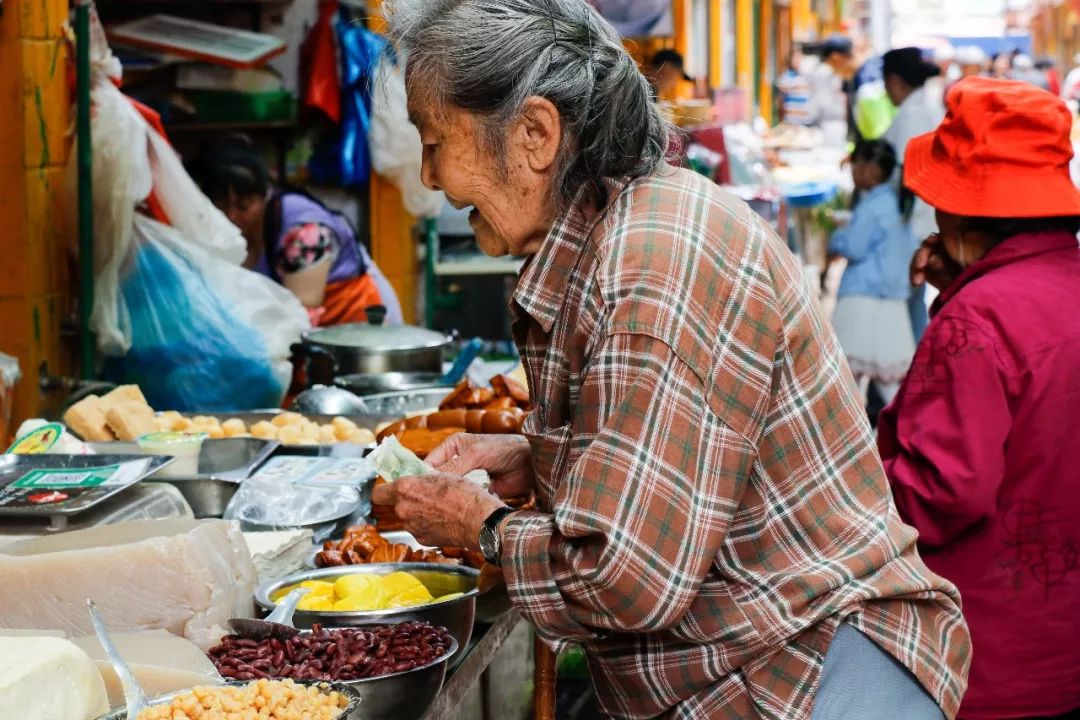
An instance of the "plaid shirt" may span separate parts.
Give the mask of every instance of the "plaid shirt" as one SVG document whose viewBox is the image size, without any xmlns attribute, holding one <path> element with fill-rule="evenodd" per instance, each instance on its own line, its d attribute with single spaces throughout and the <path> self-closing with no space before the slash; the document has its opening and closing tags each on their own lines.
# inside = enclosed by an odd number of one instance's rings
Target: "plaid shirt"
<svg viewBox="0 0 1080 720">
<path fill-rule="evenodd" d="M 859 398 L 837 342 L 804 284 L 796 259 L 745 205 L 694 173 L 668 168 L 650 177 L 608 183 L 610 201 L 601 212 L 572 208 L 557 221 L 542 247 L 523 270 L 513 299 L 514 336 L 523 358 L 536 408 L 525 423 L 536 473 L 539 511 L 512 514 L 503 532 L 503 566 L 512 600 L 543 638 L 559 648 L 570 642 L 583 644 L 603 710 L 614 717 L 809 719 L 823 658 L 840 621 L 850 622 L 909 668 L 952 719 L 965 688 L 970 646 L 955 587 L 928 571 L 916 553 L 916 532 L 898 518 Z"/>
</svg>

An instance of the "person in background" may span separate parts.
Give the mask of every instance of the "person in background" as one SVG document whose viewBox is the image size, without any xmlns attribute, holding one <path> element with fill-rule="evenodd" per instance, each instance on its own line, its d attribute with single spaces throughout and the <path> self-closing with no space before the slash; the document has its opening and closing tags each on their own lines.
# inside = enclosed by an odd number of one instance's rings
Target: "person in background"
<svg viewBox="0 0 1080 720">
<path fill-rule="evenodd" d="M 817 121 L 817 111 L 813 99 L 813 92 L 810 80 L 802 72 L 802 65 L 804 58 L 801 50 L 797 49 L 792 52 L 787 71 L 777 80 L 776 87 L 780 104 L 780 110 L 781 122 L 794 125 L 811 126 Z"/>
<path fill-rule="evenodd" d="M 694 83 L 695 79 L 685 71 L 683 55 L 672 49 L 662 49 L 653 55 L 645 72 L 653 91 L 654 98 L 665 98 L 670 96 L 677 87 L 680 81 Z"/>
<path fill-rule="evenodd" d="M 1035 69 L 1044 75 L 1047 85 L 1047 90 L 1056 95 L 1061 95 L 1061 80 L 1055 62 L 1049 58 L 1041 58 L 1035 62 Z"/>
<path fill-rule="evenodd" d="M 937 76 L 929 78 L 926 82 L 926 91 L 933 99 L 936 104 L 943 106 L 945 93 L 950 85 L 961 78 L 960 68 L 956 61 L 957 50 L 950 44 L 946 44 L 936 47 L 933 51 L 933 62 L 939 69 Z"/>
<path fill-rule="evenodd" d="M 886 91 L 891 101 L 898 109 L 896 116 L 884 137 L 895 149 L 898 157 L 903 158 L 909 141 L 914 137 L 932 131 L 944 117 L 944 107 L 936 96 L 928 92 L 925 87 L 927 80 L 938 75 L 939 67 L 925 60 L 919 48 L 909 47 L 891 50 L 882 57 Z M 910 194 L 901 191 L 902 209 L 913 237 L 920 241 L 937 230 L 932 207 Z M 925 287 L 920 286 L 911 289 L 909 301 L 911 324 L 916 341 L 920 338 L 928 322 Z M 902 188 L 903 166 L 895 177 L 897 189 Z"/>
<path fill-rule="evenodd" d="M 366 321 L 365 308 L 382 305 L 387 309 L 385 323 L 396 324 L 403 322 L 400 305 L 392 287 L 375 264 L 344 216 L 327 208 L 317 200 L 303 192 L 272 188 L 264 161 L 245 140 L 230 138 L 214 148 L 202 162 L 198 173 L 202 189 L 218 208 L 240 229 L 248 243 L 248 253 L 244 267 L 274 279 L 295 294 L 308 311 L 314 326 Z"/>
<path fill-rule="evenodd" d="M 869 384 L 873 382 L 885 403 L 892 400 L 911 362 L 915 345 L 906 305 L 909 294 L 908 263 L 918 244 L 900 214 L 898 197 L 891 182 L 897 163 L 896 153 L 888 141 L 878 140 L 858 142 L 852 154 L 851 169 L 854 183 L 861 196 L 848 225 L 836 231 L 829 242 L 830 253 L 846 258 L 848 263 L 841 281 L 833 323 L 838 339 L 865 399 Z"/>
<path fill-rule="evenodd" d="M 1044 90 L 1049 90 L 1049 84 L 1048 79 L 1044 72 L 1037 70 L 1033 59 L 1029 56 L 1025 54 L 1017 54 L 1012 59 L 1012 65 L 1007 77 L 1014 80 L 1025 82 Z"/>
<path fill-rule="evenodd" d="M 960 79 L 969 77 L 982 75 L 987 72 L 988 59 L 984 51 L 976 45 L 963 46 L 957 50 L 956 59 L 956 63 L 960 69 Z"/>
<path fill-rule="evenodd" d="M 882 83 L 881 57 L 867 57 L 863 54 L 857 54 L 852 39 L 839 34 L 828 37 L 821 45 L 820 52 L 823 64 L 828 65 L 844 83 L 844 91 L 847 97 L 847 117 L 850 136 L 857 140 L 879 138 L 890 125 L 895 111 L 887 97 Z"/>
<path fill-rule="evenodd" d="M 1061 96 L 1064 101 L 1069 102 L 1080 101 L 1080 52 L 1073 59 L 1074 67 L 1067 75 L 1062 85 L 1061 92 Z"/>
<path fill-rule="evenodd" d="M 897 397 L 879 418 L 878 445 L 901 515 L 919 530 L 920 554 L 931 568 L 957 584 L 974 646 L 970 682 L 959 716 L 973 720 L 1077 717 L 1080 706 L 1080 622 L 1076 611 L 1080 590 L 1080 443 L 1076 438 L 1076 403 L 1080 395 L 1080 284 L 1080 196 L 1069 175 L 1072 115 L 1059 98 L 1023 83 L 969 77 L 958 84 L 948 95 L 948 114 L 936 132 L 913 139 L 907 149 L 905 183 L 937 210 L 940 233 L 924 242 L 912 260 L 912 281 L 929 283 L 942 290 L 932 309 L 933 317 Z"/>
<path fill-rule="evenodd" d="M 989 73 L 991 77 L 1002 79 L 1007 78 L 1012 69 L 1013 54 L 1010 52 L 1000 52 L 991 56 L 990 63 Z"/>
</svg>

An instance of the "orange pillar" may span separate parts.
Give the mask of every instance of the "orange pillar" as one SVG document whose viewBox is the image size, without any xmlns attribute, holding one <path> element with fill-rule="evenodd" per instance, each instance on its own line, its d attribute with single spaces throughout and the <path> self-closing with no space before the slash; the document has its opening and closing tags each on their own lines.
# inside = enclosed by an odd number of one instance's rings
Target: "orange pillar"
<svg viewBox="0 0 1080 720">
<path fill-rule="evenodd" d="M 5 2 L 0 19 L 0 122 L 0 188 L 0 251 L 6 270 L 0 276 L 0 351 L 18 357 L 23 377 L 15 397 L 14 422 L 40 413 L 42 398 L 37 390 L 39 366 L 47 362 L 50 373 L 71 373 L 75 364 L 71 351 L 61 346 L 60 321 L 70 316 L 75 290 L 66 250 L 68 234 L 74 231 L 74 200 L 65 193 L 64 169 L 70 144 L 67 136 L 71 113 L 68 85 L 69 52 L 63 35 L 68 11 L 68 0 L 43 0 L 39 2 Z"/>
<path fill-rule="evenodd" d="M 371 247 L 373 259 L 386 276 L 398 296 L 406 323 L 415 323 L 417 316 L 417 283 L 418 271 L 417 242 L 413 234 L 416 221 L 404 208 L 402 194 L 394 184 L 372 171 L 369 190 Z M 380 14 L 381 0 L 368 0 L 367 6 L 370 13 L 369 26 L 375 32 L 385 32 L 386 22 Z"/>
</svg>

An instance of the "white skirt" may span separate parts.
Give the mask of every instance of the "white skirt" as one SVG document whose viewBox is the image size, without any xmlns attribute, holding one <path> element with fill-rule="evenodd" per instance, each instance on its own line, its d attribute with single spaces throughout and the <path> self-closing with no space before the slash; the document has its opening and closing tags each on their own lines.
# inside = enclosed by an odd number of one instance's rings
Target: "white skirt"
<svg viewBox="0 0 1080 720">
<path fill-rule="evenodd" d="M 872 380 L 885 383 L 901 382 L 908 370 L 916 348 L 907 303 L 903 300 L 894 300 L 855 295 L 839 297 L 833 319 L 833 327 L 855 378 L 868 377 Z"/>
</svg>

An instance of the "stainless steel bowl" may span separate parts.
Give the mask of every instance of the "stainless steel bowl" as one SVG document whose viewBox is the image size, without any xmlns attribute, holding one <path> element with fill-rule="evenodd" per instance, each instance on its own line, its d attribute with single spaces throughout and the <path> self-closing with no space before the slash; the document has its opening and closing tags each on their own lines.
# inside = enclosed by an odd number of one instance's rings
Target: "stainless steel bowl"
<svg viewBox="0 0 1080 720">
<path fill-rule="evenodd" d="M 403 672 L 378 677 L 344 682 L 360 695 L 363 720 L 420 720 L 434 702 L 443 686 L 449 661 L 456 656 L 459 648 L 456 640 L 452 639 L 449 651 L 441 657 L 426 665 Z"/>
<path fill-rule="evenodd" d="M 436 410 L 449 393 L 449 389 L 440 387 L 408 391 L 385 393 L 364 396 L 364 401 L 372 413 L 382 416 L 392 416 L 396 419 L 408 413 Z"/>
<path fill-rule="evenodd" d="M 360 720 L 368 717 L 365 709 L 362 714 L 360 709 L 362 703 L 361 694 L 357 689 L 346 683 L 307 681 L 295 680 L 296 684 L 325 686 L 326 691 L 336 691 L 348 698 L 349 704 L 336 716 L 334 720 Z M 189 689 L 160 696 L 150 701 L 148 707 L 169 704 L 173 699 L 190 691 Z M 101 716 L 96 720 L 128 720 L 126 708 L 113 711 Z M 241 687 L 248 684 L 247 682 L 232 681 L 223 684 Z"/>
<path fill-rule="evenodd" d="M 308 580 L 323 580 L 354 574 L 374 574 L 381 575 L 402 571 L 412 574 L 436 596 L 462 592 L 462 597 L 442 602 L 397 609 L 351 612 L 297 610 L 294 617 L 295 627 L 308 628 L 317 623 L 329 628 L 362 626 L 376 624 L 392 624 L 407 621 L 424 621 L 433 625 L 445 627 L 456 641 L 460 652 L 468 646 L 475 620 L 476 610 L 478 571 L 468 567 L 421 563 L 389 563 L 334 567 L 304 571 L 264 583 L 257 588 L 254 600 L 267 613 L 277 605 L 269 598 L 279 589 Z"/>
</svg>

